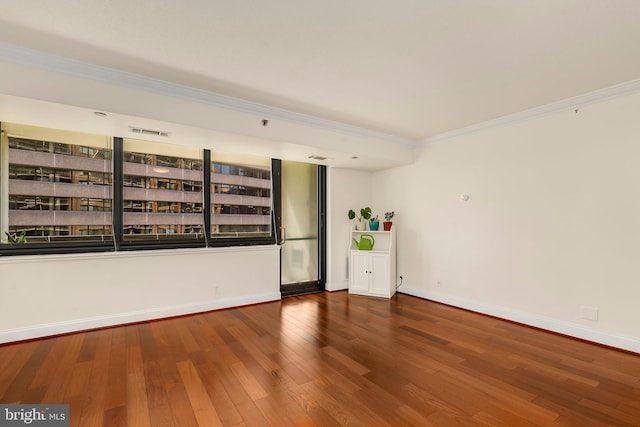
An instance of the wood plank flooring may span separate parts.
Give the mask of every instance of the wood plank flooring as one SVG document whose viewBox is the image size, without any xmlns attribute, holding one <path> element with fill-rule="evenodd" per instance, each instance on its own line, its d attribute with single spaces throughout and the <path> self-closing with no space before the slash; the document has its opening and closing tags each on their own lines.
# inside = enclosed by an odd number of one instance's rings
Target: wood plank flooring
<svg viewBox="0 0 640 427">
<path fill-rule="evenodd" d="M 0 346 L 0 403 L 70 403 L 72 426 L 383 426 L 640 426 L 640 356 L 595 345 L 401 294 L 389 301 L 334 292 L 287 298 L 281 301 Z"/>
</svg>

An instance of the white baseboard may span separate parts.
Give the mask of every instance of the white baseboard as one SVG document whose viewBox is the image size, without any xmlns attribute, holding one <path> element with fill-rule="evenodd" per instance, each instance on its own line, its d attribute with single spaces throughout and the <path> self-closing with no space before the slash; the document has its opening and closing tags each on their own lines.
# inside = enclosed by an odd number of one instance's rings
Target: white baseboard
<svg viewBox="0 0 640 427">
<path fill-rule="evenodd" d="M 501 307 L 444 295 L 423 290 L 414 289 L 403 286 L 398 292 L 437 302 L 504 319 L 554 332 L 636 353 L 640 353 L 640 340 L 627 337 L 618 336 L 592 330 L 581 326 L 523 312 L 507 309 Z"/>
<path fill-rule="evenodd" d="M 235 298 L 221 299 L 198 303 L 149 309 L 123 313 L 45 324 L 0 331 L 0 344 L 75 332 L 79 331 L 113 326 L 177 316 L 185 315 L 214 310 L 266 302 L 280 300 L 282 295 L 277 292 Z"/>
<path fill-rule="evenodd" d="M 348 280 L 342 280 L 344 281 L 331 282 L 327 282 L 325 285 L 325 289 L 332 292 L 334 291 L 347 290 L 348 288 Z"/>
</svg>

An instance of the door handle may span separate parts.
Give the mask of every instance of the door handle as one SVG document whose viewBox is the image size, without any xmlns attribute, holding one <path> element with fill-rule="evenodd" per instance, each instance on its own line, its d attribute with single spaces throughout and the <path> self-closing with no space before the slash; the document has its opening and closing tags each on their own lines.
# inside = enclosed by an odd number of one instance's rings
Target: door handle
<svg viewBox="0 0 640 427">
<path fill-rule="evenodd" d="M 280 228 L 280 245 L 282 245 L 286 243 L 286 227 L 282 226 Z"/>
</svg>

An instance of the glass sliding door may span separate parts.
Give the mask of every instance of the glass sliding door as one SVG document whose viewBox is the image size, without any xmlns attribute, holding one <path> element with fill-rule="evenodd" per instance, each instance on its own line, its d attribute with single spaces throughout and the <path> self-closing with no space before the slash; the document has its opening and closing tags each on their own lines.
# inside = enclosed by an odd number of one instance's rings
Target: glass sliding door
<svg viewBox="0 0 640 427">
<path fill-rule="evenodd" d="M 283 296 L 320 291 L 324 289 L 324 171 L 324 167 L 313 164 L 289 161 L 281 161 L 280 223 L 281 265 L 281 291 Z"/>
</svg>

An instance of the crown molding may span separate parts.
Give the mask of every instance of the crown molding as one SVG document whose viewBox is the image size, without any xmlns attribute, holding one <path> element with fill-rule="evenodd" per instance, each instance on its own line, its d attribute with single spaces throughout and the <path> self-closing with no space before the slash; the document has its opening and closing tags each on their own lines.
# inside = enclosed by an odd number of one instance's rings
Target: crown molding
<svg viewBox="0 0 640 427">
<path fill-rule="evenodd" d="M 152 78 L 137 74 L 88 63 L 0 41 L 0 60 L 26 66 L 127 88 L 139 90 L 237 112 L 278 119 L 300 125 L 360 137 L 376 139 L 391 143 L 414 147 L 443 141 L 461 136 L 525 121 L 559 112 L 570 110 L 592 104 L 640 92 L 640 79 L 631 81 L 538 107 L 483 122 L 416 141 L 394 135 L 323 118 L 274 107 L 184 85 Z"/>
<path fill-rule="evenodd" d="M 521 122 L 556 113 L 583 107 L 592 104 L 621 97 L 640 93 L 640 79 L 637 79 L 617 85 L 584 94 L 549 104 L 483 122 L 437 135 L 422 140 L 420 145 L 425 145 L 446 140 L 465 135 Z"/>
<path fill-rule="evenodd" d="M 270 118 L 275 118 L 296 124 L 367 138 L 372 138 L 391 143 L 412 146 L 416 146 L 416 141 L 390 134 L 335 121 L 261 104 L 192 87 L 124 71 L 84 62 L 0 41 L 0 61 L 8 62 L 30 67 L 133 89 L 140 90 L 233 111 Z"/>
</svg>

